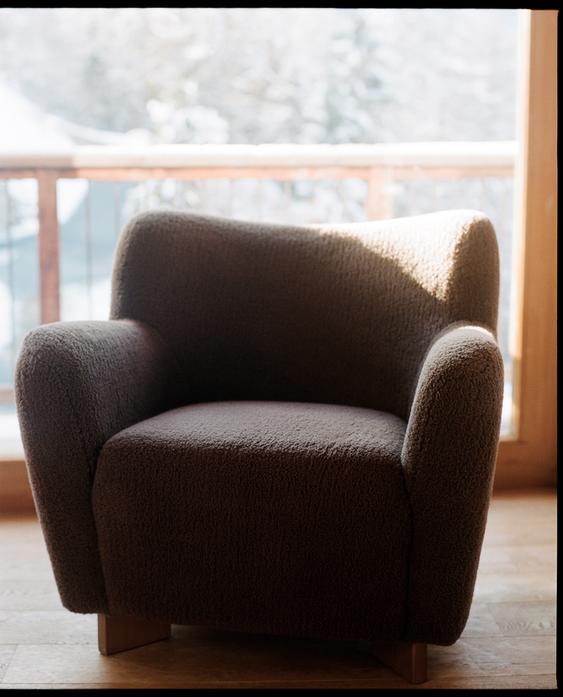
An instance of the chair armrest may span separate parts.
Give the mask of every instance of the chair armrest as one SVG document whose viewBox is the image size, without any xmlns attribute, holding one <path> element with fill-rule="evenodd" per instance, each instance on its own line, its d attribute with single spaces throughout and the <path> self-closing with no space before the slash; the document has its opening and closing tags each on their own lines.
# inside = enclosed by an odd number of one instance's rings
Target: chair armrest
<svg viewBox="0 0 563 697">
<path fill-rule="evenodd" d="M 503 363 L 495 338 L 488 329 L 459 323 L 449 327 L 436 338 L 425 357 L 418 379 L 402 451 L 402 460 L 412 513 L 412 540 L 411 544 L 406 635 L 409 640 L 447 645 L 456 641 L 465 626 L 471 603 L 491 493 L 501 418 L 503 389 Z"/>
<path fill-rule="evenodd" d="M 16 368 L 16 403 L 29 476 L 36 505 L 63 603 L 68 609 L 78 612 L 105 612 L 105 591 L 98 551 L 95 525 L 90 502 L 91 490 L 98 455 L 106 440 L 119 431 L 166 408 L 168 377 L 166 351 L 156 331 L 138 321 L 120 320 L 116 321 L 62 322 L 42 326 L 29 333 L 24 340 Z"/>
</svg>

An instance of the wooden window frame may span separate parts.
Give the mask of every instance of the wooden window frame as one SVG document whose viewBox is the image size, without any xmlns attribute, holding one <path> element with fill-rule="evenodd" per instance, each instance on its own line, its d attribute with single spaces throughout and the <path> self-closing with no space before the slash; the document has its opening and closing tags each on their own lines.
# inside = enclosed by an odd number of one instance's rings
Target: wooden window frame
<svg viewBox="0 0 563 697">
<path fill-rule="evenodd" d="M 556 425 L 557 400 L 556 395 L 557 244 L 557 10 L 521 10 L 521 90 L 518 131 L 519 153 L 515 170 L 515 249 L 514 278 L 516 282 L 511 349 L 514 363 L 513 398 L 513 436 L 503 437 L 499 445 L 495 483 L 496 489 L 529 486 L 553 486 L 556 481 L 557 430 Z"/>
</svg>

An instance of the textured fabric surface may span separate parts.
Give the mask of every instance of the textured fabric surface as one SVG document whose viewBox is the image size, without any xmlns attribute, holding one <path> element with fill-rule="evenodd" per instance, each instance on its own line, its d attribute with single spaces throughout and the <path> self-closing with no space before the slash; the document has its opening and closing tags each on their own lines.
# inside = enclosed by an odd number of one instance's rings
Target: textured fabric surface
<svg viewBox="0 0 563 697">
<path fill-rule="evenodd" d="M 133 321 L 51 323 L 38 328 L 27 335 L 19 356 L 16 375 L 16 392 L 18 413 L 29 476 L 36 506 L 49 551 L 62 602 L 68 609 L 81 612 L 98 612 L 106 607 L 104 584 L 100 566 L 95 527 L 91 507 L 91 489 L 98 455 L 106 440 L 116 432 L 165 408 L 169 391 L 166 375 L 167 358 L 165 349 L 155 331 Z"/>
<path fill-rule="evenodd" d="M 491 331 L 459 323 L 438 336 L 425 359 L 419 379 L 402 452 L 402 459 L 411 503 L 413 539 L 410 557 L 408 619 L 406 634 L 409 640 L 446 645 L 455 642 L 463 630 L 469 613 L 492 487 L 502 407 L 503 383 L 502 358 Z"/>
<path fill-rule="evenodd" d="M 264 631 L 355 638 L 393 637 L 444 644 L 453 643 L 463 629 L 471 600 L 486 518 L 499 433 L 502 395 L 502 363 L 495 339 L 498 299 L 498 249 L 490 221 L 476 211 L 452 211 L 416 217 L 351 225 L 295 227 L 246 223 L 175 212 L 147 213 L 132 220 L 121 237 L 113 272 L 111 321 L 48 324 L 27 336 L 17 365 L 16 394 L 30 479 L 64 605 L 77 612 L 132 610 L 169 619 Z"/>
<path fill-rule="evenodd" d="M 316 402 L 353 405 L 388 411 L 406 419 L 421 361 L 435 334 L 458 319 L 496 327 L 498 284 L 496 237 L 487 219 L 473 212 L 459 211 L 348 226 L 296 227 L 251 224 L 183 213 L 148 213 L 134 219 L 123 233 L 117 252 L 113 282 L 112 318 L 137 318 L 156 328 L 176 354 L 177 381 L 185 402 L 249 399 Z"/>
<path fill-rule="evenodd" d="M 252 401 L 199 404 L 173 410 L 126 429 L 109 440 L 101 452 L 92 496 L 110 612 L 252 631 L 349 639 L 400 638 L 404 629 L 407 586 L 407 557 L 410 538 L 409 511 L 401 464 L 401 452 L 406 424 L 401 418 L 371 410 L 335 405 Z"/>
</svg>

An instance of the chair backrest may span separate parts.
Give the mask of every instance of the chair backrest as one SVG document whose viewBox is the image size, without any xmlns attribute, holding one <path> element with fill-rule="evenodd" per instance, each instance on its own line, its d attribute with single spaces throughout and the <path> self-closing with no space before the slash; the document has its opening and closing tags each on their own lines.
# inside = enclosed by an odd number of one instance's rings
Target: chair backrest
<svg viewBox="0 0 563 697">
<path fill-rule="evenodd" d="M 436 334 L 452 323 L 463 321 L 481 324 L 496 332 L 498 301 L 498 249 L 494 230 L 486 217 L 477 211 L 458 210 L 384 221 L 345 225 L 297 226 L 251 223 L 177 212 L 149 212 L 133 219 L 121 235 L 114 267 L 111 317 L 139 319 L 154 327 L 173 351 L 176 382 L 183 402 L 246 399 L 300 401 L 347 404 L 389 411 L 406 419 L 421 363 Z"/>
</svg>

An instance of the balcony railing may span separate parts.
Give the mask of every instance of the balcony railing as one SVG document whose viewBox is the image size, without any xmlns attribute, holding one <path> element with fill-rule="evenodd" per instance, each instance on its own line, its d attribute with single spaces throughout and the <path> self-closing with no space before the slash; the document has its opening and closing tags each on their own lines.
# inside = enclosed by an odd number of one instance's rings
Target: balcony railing
<svg viewBox="0 0 563 697">
<path fill-rule="evenodd" d="M 83 186 L 80 193 L 85 251 L 84 282 L 89 297 L 84 319 L 96 313 L 92 292 L 95 275 L 93 253 L 97 233 L 94 215 L 104 213 L 104 226 L 111 225 L 114 242 L 121 227 L 131 213 L 158 205 L 173 206 L 249 219 L 288 220 L 289 202 L 314 198 L 313 188 L 322 184 L 325 188 L 307 209 L 310 213 L 295 213 L 299 221 L 307 222 L 335 221 L 334 214 L 346 219 L 375 219 L 425 212 L 419 205 L 408 206 L 405 201 L 414 200 L 405 187 L 433 182 L 512 180 L 517 144 L 511 142 L 440 142 L 362 145 L 266 145 L 254 146 L 238 145 L 162 146 L 134 147 L 82 146 L 66 151 L 27 152 L 21 149 L 0 152 L 0 210 L 4 210 L 4 220 L 0 217 L 0 289 L 8 299 L 8 315 L 0 325 L 0 351 L 10 351 L 9 364 L 13 366 L 22 331 L 16 310 L 15 251 L 17 240 L 11 192 L 12 180 L 32 180 L 34 204 L 26 216 L 35 218 L 37 246 L 38 300 L 37 322 L 45 323 L 67 318 L 61 310 L 61 294 L 65 285 L 61 233 L 65 223 L 61 213 L 69 180 L 79 180 Z M 450 207 L 480 208 L 471 196 L 465 197 L 463 204 L 451 206 L 435 193 L 431 209 Z M 0 379 L 0 406 L 13 398 L 13 388 L 5 374 Z M 330 200 L 341 203 L 338 214 L 327 213 L 320 203 Z M 104 204 L 98 203 L 92 197 L 102 183 L 111 189 L 104 189 Z M 136 208 L 124 206 L 124 196 L 136 195 Z M 244 185 L 243 179 L 254 187 L 241 196 L 235 187 Z M 308 182 L 311 188 L 306 196 L 294 188 Z M 501 217 L 511 216 L 511 204 L 507 199 Z M 220 191 L 211 188 L 219 182 L 226 184 Z M 242 200 L 247 202 L 244 215 L 239 207 Z M 402 204 L 398 206 L 398 191 L 403 191 Z M 108 222 L 108 207 L 113 211 Z"/>
</svg>

